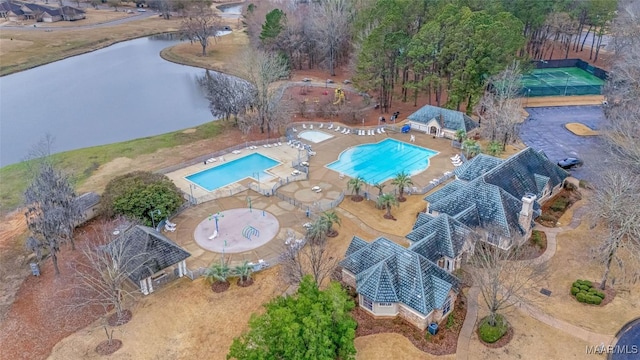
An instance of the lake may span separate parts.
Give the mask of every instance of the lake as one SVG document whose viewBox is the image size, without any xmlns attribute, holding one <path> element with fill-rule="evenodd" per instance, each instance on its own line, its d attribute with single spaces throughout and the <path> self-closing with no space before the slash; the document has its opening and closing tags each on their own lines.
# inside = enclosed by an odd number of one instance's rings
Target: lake
<svg viewBox="0 0 640 360">
<path fill-rule="evenodd" d="M 53 152 L 58 152 L 123 141 L 165 133 L 202 124 L 213 119 L 206 100 L 195 79 L 205 73 L 203 69 L 180 65 L 163 60 L 158 54 L 161 50 L 179 42 L 158 37 L 149 37 L 119 43 L 100 50 L 66 59 L 0 78 L 0 167 L 24 160 L 32 146 L 48 133 L 54 136 Z"/>
</svg>

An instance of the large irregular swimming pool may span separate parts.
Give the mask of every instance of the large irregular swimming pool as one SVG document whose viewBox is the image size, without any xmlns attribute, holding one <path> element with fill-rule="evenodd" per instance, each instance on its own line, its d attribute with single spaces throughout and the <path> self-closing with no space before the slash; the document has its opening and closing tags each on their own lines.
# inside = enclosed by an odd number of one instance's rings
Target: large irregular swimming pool
<svg viewBox="0 0 640 360">
<path fill-rule="evenodd" d="M 265 170 L 275 167 L 281 163 L 263 155 L 258 153 L 253 154 L 240 158 L 206 170 L 187 176 L 187 180 L 207 190 L 212 191 L 246 178 L 252 178 L 262 181 L 274 177 Z"/>
<path fill-rule="evenodd" d="M 338 160 L 327 165 L 328 168 L 353 178 L 360 176 L 369 184 L 382 183 L 393 178 L 399 173 L 403 171 L 410 175 L 414 175 L 427 169 L 429 165 L 429 158 L 439 153 L 438 152 L 425 148 L 388 138 L 380 142 L 372 144 L 359 145 L 348 149 L 341 153 Z"/>
</svg>

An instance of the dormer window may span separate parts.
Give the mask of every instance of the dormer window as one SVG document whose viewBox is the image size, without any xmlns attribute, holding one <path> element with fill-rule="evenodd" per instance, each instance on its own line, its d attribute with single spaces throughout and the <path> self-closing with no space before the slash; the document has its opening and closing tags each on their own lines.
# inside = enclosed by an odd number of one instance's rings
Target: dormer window
<svg viewBox="0 0 640 360">
<path fill-rule="evenodd" d="M 444 257 L 443 257 L 438 260 L 438 266 L 441 268 L 445 268 L 445 261 Z"/>
</svg>

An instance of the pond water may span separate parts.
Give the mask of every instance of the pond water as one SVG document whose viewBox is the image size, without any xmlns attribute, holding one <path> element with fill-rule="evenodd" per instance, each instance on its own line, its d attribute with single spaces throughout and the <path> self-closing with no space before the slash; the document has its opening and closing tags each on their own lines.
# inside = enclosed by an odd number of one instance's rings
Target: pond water
<svg viewBox="0 0 640 360">
<path fill-rule="evenodd" d="M 221 5 L 216 7 L 222 12 L 221 17 L 226 18 L 240 18 L 241 14 L 242 14 L 243 4 L 224 4 L 226 5 Z"/>
<path fill-rule="evenodd" d="M 149 37 L 119 43 L 106 48 L 0 78 L 0 167 L 24 160 L 32 146 L 48 133 L 54 136 L 53 152 L 58 152 L 128 140 L 165 133 L 202 124 L 213 119 L 206 100 L 196 81 L 197 76 L 204 74 L 203 69 L 175 64 L 164 60 L 158 55 L 161 50 L 179 42 L 165 37 Z"/>
</svg>

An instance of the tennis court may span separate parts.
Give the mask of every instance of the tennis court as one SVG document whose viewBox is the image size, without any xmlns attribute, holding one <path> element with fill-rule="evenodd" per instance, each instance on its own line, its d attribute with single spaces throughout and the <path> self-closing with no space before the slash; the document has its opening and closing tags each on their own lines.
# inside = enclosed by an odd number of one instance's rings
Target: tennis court
<svg viewBox="0 0 640 360">
<path fill-rule="evenodd" d="M 560 96 L 583 95 L 600 95 L 602 92 L 603 80 L 577 67 L 563 67 L 559 68 L 551 68 L 535 69 L 531 73 L 522 75 L 522 95 L 527 97 L 542 96 Z"/>
</svg>

